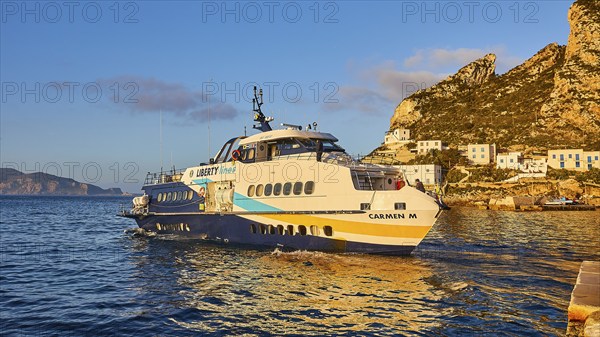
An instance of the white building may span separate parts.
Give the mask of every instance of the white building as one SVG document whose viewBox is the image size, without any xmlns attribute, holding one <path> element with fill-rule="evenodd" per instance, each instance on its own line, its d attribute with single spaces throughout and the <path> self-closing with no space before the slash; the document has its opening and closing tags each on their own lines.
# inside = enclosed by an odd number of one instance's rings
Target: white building
<svg viewBox="0 0 600 337">
<path fill-rule="evenodd" d="M 422 141 L 418 141 L 417 146 L 417 154 L 422 155 L 423 155 L 432 150 L 439 150 L 439 151 L 443 150 L 443 145 L 441 140 L 426 140 Z"/>
<path fill-rule="evenodd" d="M 497 153 L 496 150 L 496 144 L 468 144 L 467 157 L 470 164 L 479 165 L 486 165 L 494 162 Z"/>
<path fill-rule="evenodd" d="M 384 143 L 387 144 L 408 143 L 411 141 L 410 136 L 410 130 L 408 129 L 402 129 L 396 128 L 398 129 L 387 131 L 386 133 Z"/>
<path fill-rule="evenodd" d="M 523 157 L 521 152 L 511 152 L 507 153 L 497 154 L 496 159 L 496 167 L 500 169 L 509 169 L 520 170 L 523 162 Z"/>
<path fill-rule="evenodd" d="M 585 171 L 595 168 L 600 168 L 600 151 L 583 151 L 583 149 L 563 149 L 559 150 L 548 150 L 548 166 L 557 169 L 563 169 Z"/>
<path fill-rule="evenodd" d="M 547 173 L 547 162 L 546 158 L 525 158 L 521 152 L 510 152 L 496 155 L 496 167 L 500 169 L 508 169 L 517 170 L 526 173 Z"/>
<path fill-rule="evenodd" d="M 430 164 L 425 164 L 421 165 L 399 165 L 404 174 L 408 182 L 411 186 L 415 186 L 415 180 L 418 179 L 424 184 L 427 185 L 440 184 L 442 181 L 442 168 L 440 165 Z"/>
<path fill-rule="evenodd" d="M 531 158 L 524 158 L 521 167 L 521 171 L 523 172 L 536 173 L 547 173 L 548 166 L 547 159 L 545 158 L 537 158 L 539 159 Z"/>
</svg>

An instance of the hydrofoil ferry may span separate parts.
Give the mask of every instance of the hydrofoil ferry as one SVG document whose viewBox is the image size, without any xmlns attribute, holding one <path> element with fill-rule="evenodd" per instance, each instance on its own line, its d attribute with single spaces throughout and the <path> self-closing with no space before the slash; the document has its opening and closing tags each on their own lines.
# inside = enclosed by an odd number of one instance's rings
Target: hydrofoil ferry
<svg viewBox="0 0 600 337">
<path fill-rule="evenodd" d="M 149 173 L 143 187 L 144 195 L 133 199 L 133 208 L 121 211 L 118 215 L 134 219 L 140 228 L 158 234 L 173 234 L 222 243 L 276 247 L 283 249 L 404 255 L 410 254 L 431 229 L 441 212 L 440 204 L 434 198 L 406 184 L 402 171 L 396 166 L 361 163 L 353 158 L 337 143 L 338 139 L 329 133 L 318 132 L 316 122 L 302 130 L 301 126 L 283 124 L 283 129 L 275 130 L 270 127 L 271 118 L 262 113 L 262 89 L 257 95 L 255 87 L 253 105 L 255 128 L 261 132 L 250 136 L 238 136 L 227 141 L 209 163 L 170 172 Z"/>
</svg>

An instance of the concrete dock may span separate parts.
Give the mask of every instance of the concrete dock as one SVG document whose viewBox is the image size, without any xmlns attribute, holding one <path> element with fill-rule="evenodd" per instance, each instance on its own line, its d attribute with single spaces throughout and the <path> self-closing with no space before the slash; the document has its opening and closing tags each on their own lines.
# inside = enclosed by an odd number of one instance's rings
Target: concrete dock
<svg viewBox="0 0 600 337">
<path fill-rule="evenodd" d="M 569 322 L 567 330 L 567 336 L 600 337 L 600 261 L 584 261 L 581 265 L 578 277 L 574 288 L 572 292 L 570 304 L 568 310 L 568 316 Z"/>
</svg>

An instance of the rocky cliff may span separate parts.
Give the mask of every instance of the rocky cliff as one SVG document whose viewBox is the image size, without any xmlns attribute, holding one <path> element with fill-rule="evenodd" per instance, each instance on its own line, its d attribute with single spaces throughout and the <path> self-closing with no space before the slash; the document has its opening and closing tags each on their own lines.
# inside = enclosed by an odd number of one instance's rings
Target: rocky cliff
<svg viewBox="0 0 600 337">
<path fill-rule="evenodd" d="M 9 195 L 124 195 L 120 188 L 115 188 L 103 189 L 95 185 L 78 182 L 72 179 L 60 177 L 39 172 L 29 174 L 25 174 L 17 170 L 6 168 L 0 168 L 0 194 Z"/>
<path fill-rule="evenodd" d="M 598 149 L 600 145 L 600 2 L 593 0 L 579 0 L 571 7 L 568 18 L 572 28 L 567 47 L 551 43 L 527 61 L 500 76 L 495 74 L 495 55 L 491 54 L 473 62 L 434 86 L 417 92 L 400 103 L 391 119 L 391 129 L 398 127 L 410 128 L 416 139 L 441 139 L 453 145 L 472 143 L 497 143 L 503 147 L 516 146 L 522 144 L 529 147 L 554 148 L 568 146 Z"/>
<path fill-rule="evenodd" d="M 548 123 L 547 127 L 556 130 L 567 130 L 559 134 L 564 137 L 580 137 L 588 133 L 596 135 L 600 134 L 600 2 L 595 0 L 580 1 L 573 5 L 569 12 L 569 19 L 571 30 L 566 50 L 565 59 L 561 67 L 556 73 L 554 79 L 554 87 L 549 100 L 542 106 L 541 113 Z"/>
</svg>

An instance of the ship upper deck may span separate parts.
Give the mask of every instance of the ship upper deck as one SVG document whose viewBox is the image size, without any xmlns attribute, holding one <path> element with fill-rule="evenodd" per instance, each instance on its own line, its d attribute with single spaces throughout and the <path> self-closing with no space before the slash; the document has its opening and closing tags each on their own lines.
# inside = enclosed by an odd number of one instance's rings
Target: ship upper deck
<svg viewBox="0 0 600 337">
<path fill-rule="evenodd" d="M 291 138 L 312 139 L 328 140 L 329 141 L 336 142 L 339 140 L 329 133 L 325 133 L 313 131 L 305 131 L 294 129 L 281 129 L 279 130 L 275 130 L 264 132 L 259 133 L 248 137 L 240 141 L 239 145 L 245 145 L 259 142 L 272 141 Z"/>
</svg>

